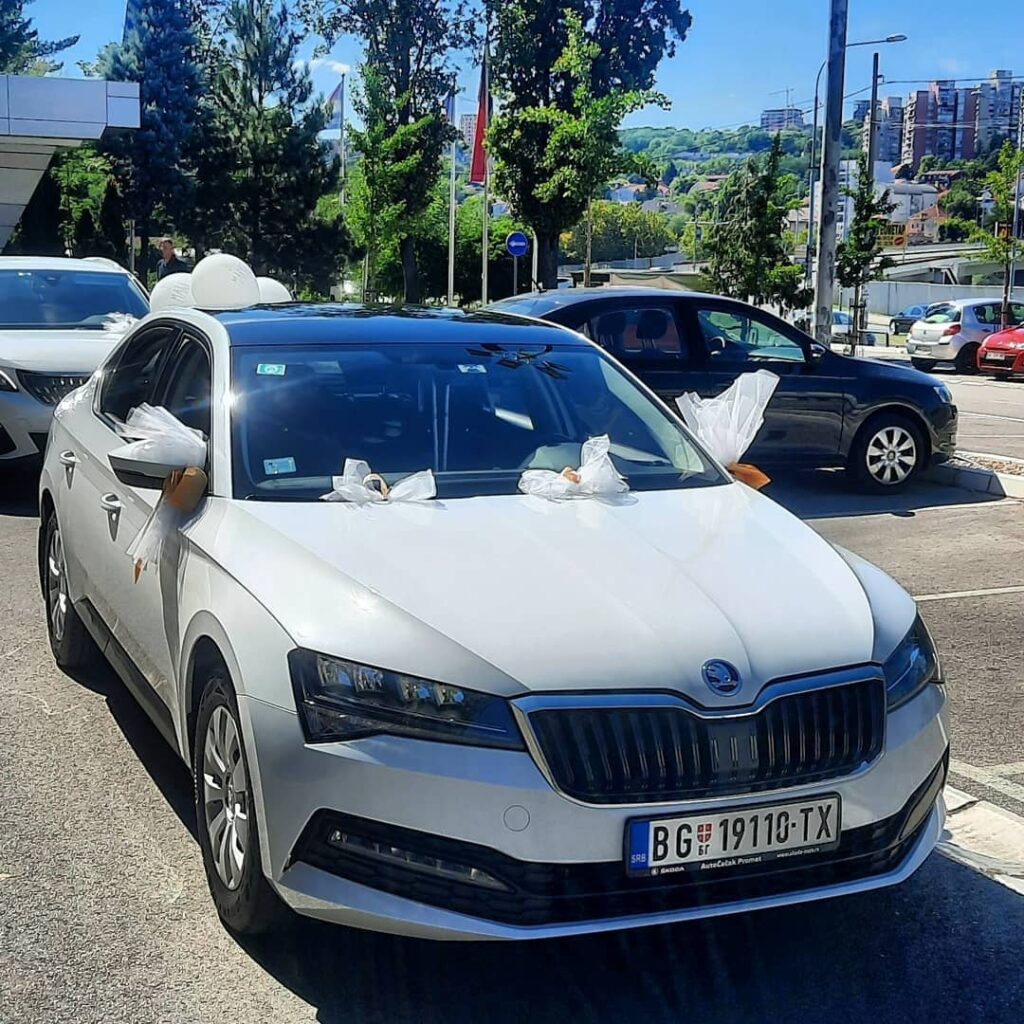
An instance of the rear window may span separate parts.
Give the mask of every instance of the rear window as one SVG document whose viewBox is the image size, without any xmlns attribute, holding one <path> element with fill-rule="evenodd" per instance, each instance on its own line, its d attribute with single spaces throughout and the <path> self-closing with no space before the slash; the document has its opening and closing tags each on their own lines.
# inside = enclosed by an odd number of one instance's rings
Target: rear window
<svg viewBox="0 0 1024 1024">
<path fill-rule="evenodd" d="M 961 312 L 960 308 L 951 304 L 947 304 L 931 308 L 925 318 L 925 322 L 937 324 L 959 322 L 961 317 Z"/>
</svg>

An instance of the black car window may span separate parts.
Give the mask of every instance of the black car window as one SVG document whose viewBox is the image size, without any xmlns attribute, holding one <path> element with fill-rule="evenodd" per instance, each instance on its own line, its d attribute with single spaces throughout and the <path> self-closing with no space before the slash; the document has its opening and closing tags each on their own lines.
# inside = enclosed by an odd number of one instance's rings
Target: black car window
<svg viewBox="0 0 1024 1024">
<path fill-rule="evenodd" d="M 677 363 L 689 361 L 689 354 L 679 332 L 672 307 L 657 305 L 626 307 L 603 311 L 591 317 L 582 328 L 582 332 L 618 358 L 631 363 L 638 361 L 649 363 Z"/>
<path fill-rule="evenodd" d="M 129 340 L 119 354 L 114 365 L 106 369 L 100 393 L 98 407 L 102 414 L 122 422 L 126 419 L 131 409 L 150 400 L 162 361 L 179 333 L 176 327 L 169 325 L 160 325 L 140 332 Z"/>
<path fill-rule="evenodd" d="M 1024 323 L 1024 303 L 1012 303 L 1010 307 L 1010 321 L 1011 325 L 1019 325 Z"/>
<path fill-rule="evenodd" d="M 743 308 L 718 308 L 697 306 L 695 311 L 705 345 L 714 364 L 754 362 L 768 360 L 777 360 L 802 363 L 805 358 L 804 350 L 797 341 L 774 326 L 767 320 Z"/>
<path fill-rule="evenodd" d="M 210 433 L 211 368 L 208 354 L 201 344 L 187 338 L 173 358 L 173 362 L 169 369 L 168 380 L 162 403 L 172 414 L 189 427 L 199 430 L 209 439 Z"/>
</svg>

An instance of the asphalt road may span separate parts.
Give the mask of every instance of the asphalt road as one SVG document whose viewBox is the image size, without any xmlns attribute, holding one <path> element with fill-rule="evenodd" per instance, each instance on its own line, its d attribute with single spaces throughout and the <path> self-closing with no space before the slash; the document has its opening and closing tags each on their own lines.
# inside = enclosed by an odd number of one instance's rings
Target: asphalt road
<svg viewBox="0 0 1024 1024">
<path fill-rule="evenodd" d="M 1024 459 L 1024 376 L 1007 381 L 997 381 L 985 378 L 960 376 L 940 371 L 939 375 L 950 388 L 960 413 L 958 445 L 963 451 L 1010 456 L 1019 459 Z"/>
<path fill-rule="evenodd" d="M 19 488 L 0 481 L 0 882 L 0 1023 L 25 1022 L 255 1022 L 478 1022 L 492 1024 L 707 1020 L 735 1022 L 974 1022 L 1019 1024 L 1024 1003 L 1024 897 L 959 864 L 935 855 L 905 886 L 877 894 L 699 924 L 577 940 L 507 946 L 439 945 L 367 935 L 301 920 L 285 935 L 242 946 L 220 927 L 208 899 L 193 828 L 189 776 L 109 671 L 76 682 L 55 669 L 48 649 L 33 565 L 35 530 L 30 483 Z M 1024 505 L 1008 501 L 970 505 L 972 496 L 923 485 L 904 499 L 878 501 L 850 496 L 834 474 L 772 484 L 771 492 L 829 537 L 880 563 L 925 601 L 921 604 L 946 659 L 954 728 L 954 756 L 960 763 L 990 767 L 1024 761 L 1024 595 L 948 595 L 1024 584 Z M 1012 808 L 1013 800 L 995 791 L 989 795 Z"/>
</svg>

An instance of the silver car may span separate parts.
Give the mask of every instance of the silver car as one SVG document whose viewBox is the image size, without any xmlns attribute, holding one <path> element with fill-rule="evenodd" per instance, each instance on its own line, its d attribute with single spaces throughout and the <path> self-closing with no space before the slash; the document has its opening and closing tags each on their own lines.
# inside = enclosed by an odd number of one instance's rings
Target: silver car
<svg viewBox="0 0 1024 1024">
<path fill-rule="evenodd" d="M 977 352 L 986 337 L 1000 329 L 1001 301 L 998 297 L 982 299 L 958 300 L 929 306 L 924 318 L 914 323 L 907 340 L 906 347 L 914 367 L 926 371 L 932 370 L 938 362 L 953 362 L 958 373 L 976 373 Z"/>
<path fill-rule="evenodd" d="M 147 296 L 132 276 L 111 261 L 37 257 L 0 257 L 0 464 L 39 458 L 44 451 L 55 406 L 68 392 L 84 384 L 124 334 L 130 318 L 144 317 L 148 311 Z"/>
</svg>

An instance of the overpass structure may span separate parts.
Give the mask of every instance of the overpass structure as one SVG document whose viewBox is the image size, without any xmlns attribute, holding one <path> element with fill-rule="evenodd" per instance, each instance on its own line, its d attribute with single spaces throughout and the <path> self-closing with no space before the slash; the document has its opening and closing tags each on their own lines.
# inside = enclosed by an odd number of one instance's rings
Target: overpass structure
<svg viewBox="0 0 1024 1024">
<path fill-rule="evenodd" d="M 58 149 L 79 146 L 82 142 L 99 140 L 106 132 L 139 128 L 140 121 L 139 83 L 37 76 L 0 76 L 0 250 L 5 245 L 52 157 Z"/>
</svg>

